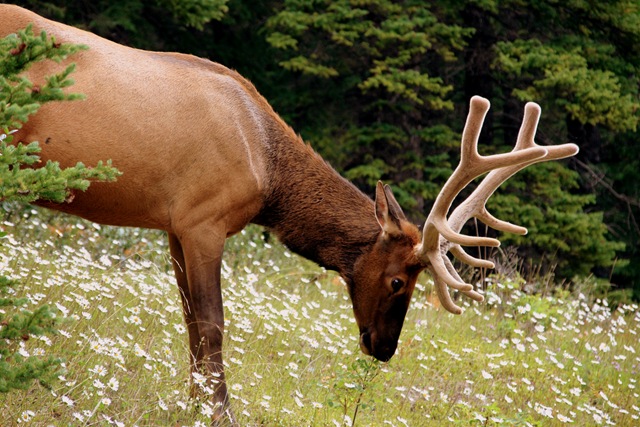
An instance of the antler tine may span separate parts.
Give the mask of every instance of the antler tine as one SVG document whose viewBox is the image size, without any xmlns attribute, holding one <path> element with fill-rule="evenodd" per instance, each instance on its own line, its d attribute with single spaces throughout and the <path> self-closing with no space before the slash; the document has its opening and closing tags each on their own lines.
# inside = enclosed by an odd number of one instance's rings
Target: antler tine
<svg viewBox="0 0 640 427">
<path fill-rule="evenodd" d="M 445 254 L 451 245 L 466 245 L 499 246 L 500 242 L 495 239 L 462 235 L 458 232 L 469 217 L 461 219 L 468 214 L 475 213 L 475 208 L 460 214 L 460 219 L 453 223 L 447 220 L 447 214 L 455 198 L 473 179 L 490 171 L 513 168 L 525 164 L 529 164 L 546 156 L 548 151 L 544 148 L 536 145 L 519 147 L 509 153 L 484 156 L 478 154 L 478 139 L 483 122 L 490 105 L 488 100 L 475 95 L 471 100 L 469 112 L 462 136 L 460 163 L 440 192 L 424 225 L 422 240 L 416 251 L 419 258 L 426 262 L 434 278 L 437 292 L 443 307 L 453 313 L 458 314 L 462 312 L 461 308 L 454 304 L 448 291 L 447 286 L 457 289 L 474 299 L 481 301 L 484 297 L 473 290 L 473 286 L 464 282 L 455 270 Z M 533 139 L 539 111 L 532 127 L 529 113 L 523 125 L 523 134 L 532 136 L 523 139 Z M 460 249 L 461 257 L 475 265 L 479 262 L 484 266 L 494 265 L 490 262 L 475 259 Z M 495 188 L 487 196 L 491 195 Z M 480 204 L 484 207 L 484 201 Z M 498 225 L 503 226 L 502 221 Z M 492 187 L 488 184 L 487 189 Z"/>
</svg>

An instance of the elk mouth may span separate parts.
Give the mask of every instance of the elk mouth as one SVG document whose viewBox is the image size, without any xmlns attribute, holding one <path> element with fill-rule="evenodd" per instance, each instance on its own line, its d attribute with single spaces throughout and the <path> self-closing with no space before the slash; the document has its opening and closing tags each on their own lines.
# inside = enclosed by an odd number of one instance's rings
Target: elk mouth
<svg viewBox="0 0 640 427">
<path fill-rule="evenodd" d="M 361 333 L 359 342 L 361 350 L 365 355 L 373 356 L 376 359 L 383 362 L 389 361 L 394 354 L 397 346 L 397 344 L 387 345 L 378 342 L 375 338 L 375 331 L 373 338 L 371 333 L 368 329 L 364 329 Z"/>
</svg>

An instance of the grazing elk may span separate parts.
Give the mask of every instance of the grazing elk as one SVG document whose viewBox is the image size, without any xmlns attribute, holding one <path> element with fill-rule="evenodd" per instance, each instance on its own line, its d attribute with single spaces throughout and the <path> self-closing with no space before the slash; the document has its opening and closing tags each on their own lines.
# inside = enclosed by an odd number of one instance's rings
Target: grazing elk
<svg viewBox="0 0 640 427">
<path fill-rule="evenodd" d="M 41 141 L 42 160 L 53 160 L 68 168 L 80 161 L 89 165 L 108 159 L 124 174 L 114 183 L 94 183 L 86 192 L 76 194 L 71 203 L 38 203 L 44 206 L 106 224 L 160 229 L 168 232 L 170 249 L 188 331 L 192 370 L 206 370 L 216 385 L 214 398 L 221 416 L 228 406 L 221 351 L 224 325 L 220 270 L 224 240 L 252 222 L 269 228 L 293 251 L 339 273 L 346 282 L 360 334 L 361 351 L 385 362 L 393 356 L 419 272 L 428 269 L 434 278 L 443 307 L 456 314 L 462 311 L 450 299 L 449 286 L 480 302 L 483 297 L 459 277 L 446 254 L 450 250 L 459 260 L 474 266 L 491 267 L 493 263 L 468 256 L 459 245 L 500 245 L 496 239 L 460 235 L 459 231 L 468 219 L 475 216 L 496 229 L 523 234 L 526 229 L 498 220 L 485 211 L 485 201 L 507 178 L 529 164 L 571 156 L 579 150 L 572 144 L 541 148 L 533 142 L 540 111 L 536 104 L 528 103 L 516 145 L 513 152 L 482 157 L 477 151 L 477 139 L 490 102 L 474 96 L 463 134 L 460 164 L 442 189 L 422 231 L 407 221 L 389 186 L 378 183 L 374 202 L 338 174 L 288 127 L 249 81 L 221 65 L 184 54 L 148 52 L 123 46 L 78 29 L 51 21 L 16 6 L 0 4 L 0 37 L 33 24 L 36 31 L 44 30 L 59 42 L 88 45 L 89 50 L 76 54 L 75 90 L 86 95 L 85 101 L 44 105 L 17 134 L 15 141 Z M 474 178 L 489 172 L 473 193 L 446 218 L 454 198 Z M 51 61 L 34 65 L 27 76 L 36 83 L 59 67 Z"/>
</svg>

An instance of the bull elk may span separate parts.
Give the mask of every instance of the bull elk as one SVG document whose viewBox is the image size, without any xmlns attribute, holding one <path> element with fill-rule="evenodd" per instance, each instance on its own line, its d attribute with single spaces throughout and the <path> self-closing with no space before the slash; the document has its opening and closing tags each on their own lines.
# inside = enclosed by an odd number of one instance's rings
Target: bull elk
<svg viewBox="0 0 640 427">
<path fill-rule="evenodd" d="M 527 230 L 492 217 L 485 208 L 486 199 L 509 177 L 529 164 L 572 156 L 579 150 L 574 144 L 544 147 L 533 142 L 541 109 L 534 103 L 527 104 L 515 147 L 512 152 L 482 157 L 477 150 L 477 139 L 490 102 L 474 96 L 462 137 L 460 163 L 441 191 L 421 231 L 405 217 L 389 186 L 378 183 L 374 202 L 332 169 L 283 121 L 249 81 L 222 65 L 184 54 L 151 52 L 125 47 L 76 28 L 51 21 L 16 6 L 0 4 L 0 37 L 33 24 L 35 31 L 45 31 L 59 42 L 88 45 L 89 49 L 72 57 L 77 64 L 74 91 L 85 94 L 87 100 L 44 105 L 16 135 L 15 141 L 43 141 L 41 159 L 58 161 L 64 168 L 80 162 L 89 165 L 108 159 L 124 174 L 114 183 L 95 183 L 68 203 L 55 204 L 42 201 L 38 204 L 104 224 L 166 230 L 188 331 L 192 370 L 205 370 L 215 385 L 214 399 L 220 417 L 229 409 L 221 353 L 224 327 L 220 267 L 225 239 L 252 222 L 268 228 L 293 251 L 341 275 L 347 286 L 360 335 L 361 351 L 385 362 L 393 356 L 419 272 L 430 270 L 443 307 L 454 314 L 462 311 L 450 298 L 449 286 L 479 302 L 484 298 L 458 276 L 447 256 L 448 251 L 464 263 L 479 267 L 493 267 L 491 262 L 469 256 L 459 245 L 499 246 L 498 240 L 459 234 L 464 223 L 473 216 L 499 230 L 522 234 Z M 475 178 L 488 172 L 484 180 L 447 218 L 454 197 Z M 35 64 L 27 74 L 36 84 L 59 65 L 49 62 Z"/>
</svg>

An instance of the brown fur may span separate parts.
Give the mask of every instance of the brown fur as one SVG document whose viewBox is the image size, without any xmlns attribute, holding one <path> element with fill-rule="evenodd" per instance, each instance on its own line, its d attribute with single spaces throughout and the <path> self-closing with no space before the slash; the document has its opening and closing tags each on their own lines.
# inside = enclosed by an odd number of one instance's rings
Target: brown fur
<svg viewBox="0 0 640 427">
<path fill-rule="evenodd" d="M 48 141 L 42 145 L 41 159 L 59 161 L 64 168 L 81 161 L 89 166 L 110 158 L 123 175 L 114 183 L 95 183 L 68 203 L 43 205 L 105 224 L 155 228 L 168 231 L 171 251 L 189 333 L 192 369 L 205 369 L 222 377 L 213 400 L 222 403 L 220 415 L 228 404 L 221 354 L 224 326 L 220 279 L 220 264 L 225 239 L 253 221 L 271 229 L 294 251 L 340 273 L 347 282 L 360 332 L 363 351 L 385 361 L 393 355 L 418 273 L 424 268 L 414 256 L 414 247 L 421 241 L 420 232 L 404 218 L 389 189 L 379 184 L 376 203 L 342 178 L 288 127 L 248 80 L 221 65 L 187 55 L 141 51 L 116 44 L 86 32 L 45 19 L 16 6 L 0 5 L 0 37 L 33 23 L 35 31 L 45 30 L 59 42 L 86 44 L 91 48 L 70 58 L 78 64 L 73 91 L 86 94 L 86 101 L 46 104 L 16 135 L 20 141 Z M 46 61 L 33 67 L 27 76 L 37 83 L 63 66 Z M 401 290 L 393 291 L 393 283 L 403 283 Z"/>
</svg>

